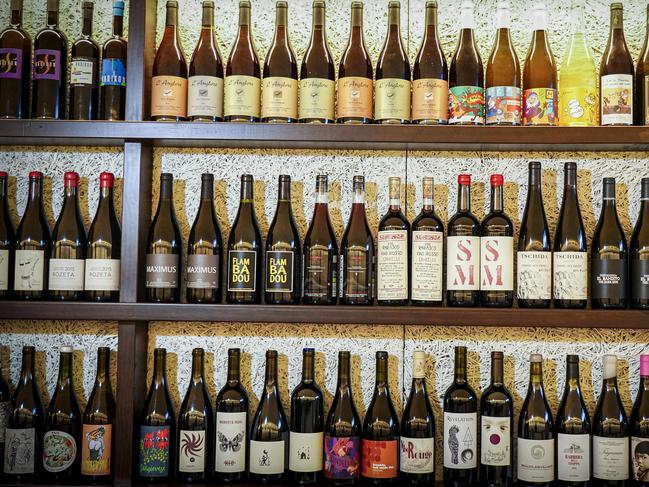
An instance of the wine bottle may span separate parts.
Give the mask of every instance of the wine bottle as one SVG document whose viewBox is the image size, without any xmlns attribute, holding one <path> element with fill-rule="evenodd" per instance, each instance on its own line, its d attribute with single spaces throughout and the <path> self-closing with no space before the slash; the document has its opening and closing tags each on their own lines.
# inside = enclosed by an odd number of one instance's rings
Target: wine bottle
<svg viewBox="0 0 649 487">
<path fill-rule="evenodd" d="M 520 229 L 517 250 L 517 290 L 518 306 L 525 308 L 546 308 L 550 306 L 552 294 L 552 257 L 550 235 L 544 208 L 541 187 L 541 163 L 533 160 L 529 165 L 527 200 Z"/>
<path fill-rule="evenodd" d="M 491 383 L 483 392 L 480 403 L 481 419 L 481 446 L 480 471 L 481 485 L 493 487 L 511 487 L 513 483 L 513 416 L 514 404 L 512 395 L 505 385 L 503 376 L 504 358 L 503 352 L 493 351 L 491 355 Z"/>
<path fill-rule="evenodd" d="M 458 179 L 458 198 L 457 211 L 450 219 L 448 225 L 447 250 L 447 302 L 449 306 L 477 306 L 479 302 L 480 276 L 480 223 L 471 211 L 470 201 L 471 177 L 467 174 L 459 174 Z"/>
<path fill-rule="evenodd" d="M 630 299 L 631 307 L 637 309 L 649 309 L 649 178 L 643 178 L 641 182 L 641 198 L 639 215 L 630 241 L 629 248 L 631 268 L 631 292 Z"/>
<path fill-rule="evenodd" d="M 166 4 L 166 21 L 162 40 L 156 52 L 152 73 L 151 106 L 151 116 L 153 120 L 162 121 L 183 121 L 187 115 L 187 78 L 188 74 L 187 65 L 178 30 L 178 2 L 174 0 L 168 0 Z"/>
<path fill-rule="evenodd" d="M 523 125 L 537 125 L 554 126 L 558 124 L 558 93 L 557 72 L 555 59 L 551 50 L 547 34 L 548 22 L 547 8 L 544 0 L 537 0 L 532 7 L 533 36 L 524 65 L 523 76 Z"/>
<path fill-rule="evenodd" d="M 192 352 L 192 370 L 190 382 L 178 416 L 178 427 L 179 431 L 178 446 L 177 478 L 181 482 L 198 482 L 207 480 L 212 470 L 211 463 L 212 456 L 213 420 L 211 404 L 204 376 L 204 349 L 195 347 Z"/>
<path fill-rule="evenodd" d="M 214 206 L 214 176 L 210 174 L 201 174 L 201 198 L 199 208 L 196 217 L 189 234 L 187 257 L 187 301 L 191 303 L 217 303 L 221 301 L 222 282 L 221 278 L 223 245 L 221 233 Z"/>
<path fill-rule="evenodd" d="M 51 239 L 49 226 L 44 212 L 42 200 L 42 184 L 43 174 L 37 171 L 29 172 L 29 193 L 26 207 L 16 233 L 15 273 L 14 278 L 14 296 L 19 299 L 28 300 L 45 298 L 47 294 L 48 262 L 51 246 Z"/>
<path fill-rule="evenodd" d="M 443 297 L 443 262 L 444 230 L 443 223 L 435 212 L 433 201 L 434 182 L 432 177 L 424 177 L 422 181 L 422 191 L 423 203 L 421 212 L 412 223 L 411 246 L 411 275 L 410 294 L 413 305 L 441 305 Z"/>
<path fill-rule="evenodd" d="M 299 121 L 305 123 L 333 123 L 335 119 L 334 111 L 335 97 L 335 71 L 333 59 L 327 42 L 325 22 L 325 0 L 313 0 L 313 10 L 312 31 L 311 38 L 303 59 L 300 71 L 299 94 Z"/>
<path fill-rule="evenodd" d="M 123 21 L 125 4 L 123 0 L 113 0 L 113 34 L 104 44 L 102 48 L 102 59 L 100 85 L 100 119 L 105 120 L 125 120 L 125 108 L 127 73 L 127 42 L 123 37 Z"/>
<path fill-rule="evenodd" d="M 112 480 L 114 474 L 113 459 L 113 427 L 115 423 L 116 405 L 112 390 L 110 376 L 110 349 L 106 347 L 99 347 L 97 351 L 97 367 L 95 383 L 82 418 L 81 453 L 81 474 L 83 480 L 92 483 Z"/>
<path fill-rule="evenodd" d="M 151 302 L 180 302 L 180 279 L 182 238 L 176 217 L 173 201 L 173 175 L 169 173 L 162 173 L 160 177 L 160 197 L 157 210 L 150 227 L 147 242 L 146 267 L 146 277 L 145 284 L 147 293 L 147 300 Z"/>
<path fill-rule="evenodd" d="M 425 28 L 422 43 L 416 56 L 413 68 L 412 95 L 412 123 L 428 125 L 446 124 L 448 120 L 448 67 L 445 55 L 440 45 L 437 22 L 437 0 L 427 0 L 425 7 Z"/>
<path fill-rule="evenodd" d="M 10 414 L 12 410 L 11 403 L 11 394 L 9 386 L 2 373 L 2 367 L 0 367 L 0 462 L 4 468 L 5 453 L 6 447 L 5 438 Z M 0 354 L 0 360 L 3 358 Z"/>
<path fill-rule="evenodd" d="M 280 400 L 277 381 L 277 350 L 266 350 L 266 368 L 264 389 L 260 395 L 259 405 L 253 419 L 251 430 L 249 475 L 251 482 L 261 483 L 280 482 L 284 477 L 284 472 L 288 467 L 289 425 Z"/>
<path fill-rule="evenodd" d="M 10 25 L 0 33 L 0 57 L 6 60 L 0 75 L 0 119 L 9 118 L 29 118 L 29 89 L 31 64 L 30 60 L 31 54 L 31 41 L 29 36 L 22 28 L 22 16 L 23 0 L 10 0 Z"/>
<path fill-rule="evenodd" d="M 174 407 L 169 394 L 166 376 L 166 349 L 157 347 L 154 351 L 154 365 L 152 381 L 140 419 L 138 447 L 139 451 L 139 460 L 138 471 L 140 479 L 149 483 L 168 480 L 172 477 L 174 470 L 174 455 L 173 448 L 175 444 L 176 422 Z"/>
<path fill-rule="evenodd" d="M 290 195 L 291 177 L 286 175 L 280 175 L 278 183 L 278 200 L 275 214 L 266 239 L 265 266 L 265 304 L 298 304 L 300 299 L 301 267 L 301 258 L 300 237 L 293 216 Z"/>
<path fill-rule="evenodd" d="M 595 411 L 592 430 L 593 436 L 593 475 L 596 485 L 609 487 L 616 486 L 625 486 L 629 477 L 629 426 L 624 408 L 619 394 L 617 380 L 617 357 L 613 355 L 603 355 L 603 381 L 602 388 Z"/>
<path fill-rule="evenodd" d="M 338 72 L 337 101 L 337 123 L 358 124 L 365 124 L 373 122 L 373 70 L 372 63 L 365 46 L 363 31 L 363 3 L 357 0 L 353 0 L 351 4 L 351 22 L 349 40 L 341 59 Z"/>
<path fill-rule="evenodd" d="M 304 348 L 303 355 L 302 380 L 292 392 L 291 398 L 289 467 L 292 473 L 293 481 L 299 485 L 314 485 L 319 483 L 323 466 L 324 409 L 324 397 L 321 389 L 315 381 L 314 371 L 315 353 L 314 348 Z"/>
<path fill-rule="evenodd" d="M 455 346 L 455 357 L 454 381 L 444 393 L 443 402 L 443 473 L 444 485 L 450 487 L 457 487 L 464 486 L 469 487 L 477 485 L 478 470 L 477 465 L 477 411 L 478 403 L 477 396 L 467 380 L 467 349 L 463 346 Z"/>
<path fill-rule="evenodd" d="M 399 177 L 389 177 L 389 192 L 390 204 L 387 212 L 382 218 L 379 224 L 377 251 L 377 302 L 384 305 L 408 305 L 409 277 L 408 273 L 409 263 L 409 242 L 410 224 L 401 210 L 400 196 L 401 182 Z"/>
<path fill-rule="evenodd" d="M 521 81 L 520 64 L 511 40 L 510 31 L 510 9 L 508 0 L 500 0 L 497 5 L 495 20 L 496 34 L 494 44 L 486 68 L 486 77 L 485 81 L 486 93 L 486 125 L 521 125 Z"/>
<path fill-rule="evenodd" d="M 251 4 L 250 0 L 239 0 L 239 25 L 238 34 L 228 59 L 224 84 L 224 115 L 225 121 L 234 122 L 259 122 L 260 110 L 261 82 L 261 75 L 259 62 L 252 37 L 250 16 Z"/>
<path fill-rule="evenodd" d="M 610 5 L 611 15 L 609 39 L 600 64 L 600 88 L 601 124 L 605 126 L 610 125 L 633 125 L 634 68 L 633 61 L 626 44 L 623 26 L 623 4 L 615 2 Z"/>
<path fill-rule="evenodd" d="M 34 376 L 35 366 L 35 349 L 31 346 L 24 346 L 22 350 L 22 366 L 19 380 L 12 398 L 5 434 L 5 443 L 7 447 L 4 457 L 4 474 L 10 480 L 16 482 L 31 482 L 39 480 L 42 470 L 41 460 L 43 456 L 42 444 L 44 425 L 44 409 L 40 393 Z"/>
<path fill-rule="evenodd" d="M 431 485 L 434 481 L 435 453 L 435 417 L 428 396 L 425 377 L 426 367 L 426 353 L 417 349 L 413 354 L 412 384 L 408 400 L 403 413 L 401 425 L 399 468 L 402 477 L 409 485 Z"/>
<path fill-rule="evenodd" d="M 634 125 L 645 125 L 649 124 L 649 5 L 647 11 L 645 37 L 641 53 L 636 66 L 635 75 L 635 82 L 634 121 Z"/>
<path fill-rule="evenodd" d="M 542 359 L 541 354 L 531 354 L 530 359 L 530 377 L 528 391 L 519 416 L 517 446 L 518 444 L 518 462 L 517 485 L 523 487 L 549 487 L 553 484 L 555 476 L 555 429 L 551 410 L 548 404 L 543 384 Z"/>
<path fill-rule="evenodd" d="M 91 301 L 117 301 L 119 297 L 120 274 L 121 238 L 121 228 L 115 211 L 113 190 L 114 182 L 114 174 L 103 171 L 100 175 L 100 196 L 96 214 L 88 232 L 85 267 L 85 297 Z"/>
<path fill-rule="evenodd" d="M 82 37 L 73 43 L 71 54 L 70 83 L 70 118 L 76 120 L 94 120 L 98 118 L 99 87 L 99 68 L 100 48 L 92 38 L 93 2 L 85 0 L 82 3 Z"/>
<path fill-rule="evenodd" d="M 0 171 L 0 299 L 6 299 L 12 296 L 15 267 L 16 233 L 10 216 L 8 198 L 8 173 Z"/>
<path fill-rule="evenodd" d="M 62 209 L 52 234 L 52 249 L 49 262 L 49 296 L 55 300 L 65 301 L 70 300 L 78 300 L 82 298 L 84 288 L 85 266 L 85 254 L 87 243 L 86 235 L 78 203 L 78 192 L 79 175 L 75 172 L 66 172 L 64 176 L 64 200 Z"/>
<path fill-rule="evenodd" d="M 65 35 L 57 28 L 59 11 L 59 0 L 47 0 L 47 20 L 46 27 L 37 33 L 34 40 L 32 90 L 32 118 L 47 119 L 66 119 L 67 68 L 68 44 Z"/>
<path fill-rule="evenodd" d="M 474 5 L 472 0 L 462 0 L 459 15 L 460 29 L 457 46 L 450 65 L 449 76 L 449 124 L 470 125 L 484 125 L 485 117 L 484 74 L 482 61 L 474 35 L 475 24 L 474 15 Z"/>
<path fill-rule="evenodd" d="M 374 265 L 375 253 L 374 240 L 367 219 L 365 211 L 365 181 L 363 176 L 354 176 L 353 181 L 354 196 L 349 221 L 342 238 L 340 252 L 340 296 L 342 304 L 368 305 L 373 304 L 374 294 Z"/>
<path fill-rule="evenodd" d="M 73 358 L 73 347 L 63 346 L 60 350 L 60 356 L 59 373 L 56 386 L 45 418 L 45 433 L 43 439 L 43 467 L 48 480 L 56 483 L 77 478 L 79 471 L 80 458 L 81 414 L 75 392 L 72 378 Z"/>
<path fill-rule="evenodd" d="M 566 362 L 566 381 L 563 394 L 556 418 L 556 426 L 557 478 L 560 485 L 573 487 L 586 487 L 590 478 L 591 466 L 590 436 L 591 430 L 590 418 L 582 394 L 579 376 L 579 355 L 567 355 Z"/>
<path fill-rule="evenodd" d="M 260 304 L 262 287 L 261 283 L 262 245 L 261 235 L 255 214 L 253 200 L 253 175 L 241 175 L 241 190 L 240 205 L 229 236 L 228 247 L 227 291 L 226 299 L 229 304 Z"/>
<path fill-rule="evenodd" d="M 338 247 L 335 234 L 330 220 L 328 208 L 328 175 L 317 175 L 316 180 L 316 201 L 313 216 L 304 240 L 303 250 L 304 254 L 303 299 L 303 304 L 335 304 L 337 297 Z"/>
<path fill-rule="evenodd" d="M 216 400 L 216 419 L 215 424 L 216 436 L 216 450 L 215 465 L 216 477 L 219 482 L 226 483 L 241 482 L 245 476 L 246 464 L 248 413 L 249 402 L 247 393 L 240 380 L 240 361 L 241 351 L 237 348 L 230 348 L 228 352 L 228 364 L 227 381 L 218 393 Z"/>
<path fill-rule="evenodd" d="M 564 193 L 558 222 L 555 233 L 553 259 L 553 290 L 554 306 L 560 308 L 585 308 L 587 303 L 588 274 L 587 245 L 583 222 L 579 206 L 577 190 L 577 165 L 573 162 L 567 162 L 564 166 Z"/>
<path fill-rule="evenodd" d="M 202 2 L 202 24 L 198 42 L 193 54 L 189 68 L 187 104 L 187 115 L 190 120 L 204 122 L 223 121 L 223 65 L 214 30 L 214 1 L 206 0 Z"/>
<path fill-rule="evenodd" d="M 649 465 L 647 461 L 649 458 L 649 355 L 640 355 L 640 381 L 638 391 L 631 413 L 629 420 L 629 424 L 631 439 L 632 469 L 632 479 L 634 487 L 639 487 L 649 485 Z"/>
<path fill-rule="evenodd" d="M 388 382 L 388 353 L 384 351 L 377 351 L 376 356 L 376 378 L 373 396 L 363 422 L 362 445 L 362 453 L 363 461 L 361 474 L 366 485 L 391 485 L 396 483 L 398 471 L 399 427 L 398 417 L 391 400 Z"/>
</svg>

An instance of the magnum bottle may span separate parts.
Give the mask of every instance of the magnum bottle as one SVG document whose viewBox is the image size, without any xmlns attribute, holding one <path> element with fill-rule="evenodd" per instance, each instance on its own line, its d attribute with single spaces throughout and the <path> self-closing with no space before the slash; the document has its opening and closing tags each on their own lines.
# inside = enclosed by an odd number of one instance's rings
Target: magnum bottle
<svg viewBox="0 0 649 487">
<path fill-rule="evenodd" d="M 71 56 L 70 81 L 70 118 L 76 120 L 94 120 L 98 118 L 99 104 L 99 70 L 100 50 L 98 45 L 92 38 L 93 2 L 84 0 L 82 4 L 82 36 L 72 45 Z"/>
<path fill-rule="evenodd" d="M 8 180 L 8 174 L 5 172 L 0 172 L 0 299 L 7 299 L 12 296 L 12 292 L 14 288 L 15 259 L 16 243 L 16 233 L 10 216 L 8 198 L 8 190 L 7 186 Z"/>
<path fill-rule="evenodd" d="M 629 425 L 631 438 L 632 472 L 631 478 L 633 487 L 646 487 L 649 482 L 647 459 L 649 451 L 649 355 L 640 355 L 640 377 L 638 390 L 629 419 Z"/>
<path fill-rule="evenodd" d="M 634 125 L 645 125 L 649 124 L 649 5 L 647 11 L 647 16 L 645 37 L 641 53 L 635 71 L 635 81 L 634 120 Z"/>
<path fill-rule="evenodd" d="M 4 61 L 0 76 L 0 118 L 29 118 L 29 92 L 31 61 L 31 41 L 28 34 L 22 29 L 22 0 L 10 0 L 10 25 L 0 33 L 0 56 Z"/>
<path fill-rule="evenodd" d="M 5 452 L 6 448 L 5 438 L 10 414 L 12 410 L 11 401 L 11 394 L 9 386 L 0 369 L 0 449 L 0 464 L 4 467 Z"/>
<path fill-rule="evenodd" d="M 642 178 L 641 185 L 640 212 L 629 244 L 631 289 L 630 298 L 631 307 L 637 309 L 649 309 L 649 178 Z"/>
<path fill-rule="evenodd" d="M 125 120 L 125 108 L 127 73 L 127 42 L 123 37 L 124 0 L 113 0 L 113 34 L 104 44 L 102 48 L 102 59 L 100 83 L 100 119 L 105 120 Z"/>
</svg>

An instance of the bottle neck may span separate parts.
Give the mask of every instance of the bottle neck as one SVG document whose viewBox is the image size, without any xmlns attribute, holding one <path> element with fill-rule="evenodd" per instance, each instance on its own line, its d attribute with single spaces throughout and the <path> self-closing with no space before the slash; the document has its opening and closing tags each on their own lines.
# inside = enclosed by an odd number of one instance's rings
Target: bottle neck
<svg viewBox="0 0 649 487">
<path fill-rule="evenodd" d="M 390 179 L 389 184 L 390 184 L 389 191 L 389 213 L 398 213 L 401 211 L 400 196 L 400 181 L 397 179 Z"/>
<path fill-rule="evenodd" d="M 350 41 L 350 45 L 357 45 L 362 46 L 364 41 L 363 40 L 363 12 L 362 8 L 352 8 L 351 19 Z"/>
<path fill-rule="evenodd" d="M 530 365 L 530 378 L 529 385 L 531 389 L 535 390 L 539 390 L 543 388 L 542 362 L 532 362 Z"/>
<path fill-rule="evenodd" d="M 104 187 L 100 189 L 98 208 L 98 213 L 107 210 L 109 210 L 114 207 L 114 191 L 112 187 Z"/>
<path fill-rule="evenodd" d="M 58 386 L 69 386 L 72 381 L 72 353 L 70 352 L 60 353 L 60 360 L 58 380 Z"/>
<path fill-rule="evenodd" d="M 491 199 L 490 203 L 491 211 L 495 213 L 503 212 L 504 208 L 504 195 L 503 186 L 492 186 L 491 191 Z"/>
<path fill-rule="evenodd" d="M 239 27 L 238 38 L 241 39 L 248 38 L 250 35 L 250 27 L 251 23 L 250 16 L 250 6 L 241 6 L 239 10 Z"/>
<path fill-rule="evenodd" d="M 1 202 L 6 201 L 7 195 L 7 178 L 5 177 L 0 177 L 0 204 Z"/>
<path fill-rule="evenodd" d="M 202 21 L 201 25 L 203 30 L 212 31 L 213 27 L 214 8 L 211 6 L 204 5 L 202 11 Z"/>
<path fill-rule="evenodd" d="M 570 362 L 567 364 L 566 373 L 567 386 L 571 389 L 577 389 L 579 386 L 579 381 L 580 377 L 579 370 L 579 364 L 576 360 L 575 362 Z"/>
<path fill-rule="evenodd" d="M 198 212 L 198 216 L 200 217 L 212 215 L 214 207 L 213 202 L 213 184 L 214 184 L 212 179 L 203 179 L 201 185 L 201 194 L 199 207 Z"/>
<path fill-rule="evenodd" d="M 603 187 L 602 208 L 602 213 L 607 216 L 611 213 L 614 213 L 616 208 L 615 184 L 607 184 L 605 183 Z"/>
<path fill-rule="evenodd" d="M 277 357 L 267 357 L 266 362 L 265 378 L 265 382 L 266 386 L 272 386 L 276 385 L 277 381 Z"/>
<path fill-rule="evenodd" d="M 433 5 L 427 5 L 425 11 L 425 24 L 424 37 L 423 42 L 424 44 L 430 40 L 437 40 L 437 26 L 438 22 L 437 19 L 438 15 L 437 11 L 437 7 Z"/>
<path fill-rule="evenodd" d="M 388 12 L 388 25 L 387 38 L 389 44 L 395 43 L 399 46 L 401 44 L 400 29 L 400 8 L 397 6 L 390 6 Z"/>
<path fill-rule="evenodd" d="M 288 45 L 287 15 L 287 6 L 280 6 L 276 8 L 275 43 L 275 44 L 279 44 Z"/>
<path fill-rule="evenodd" d="M 160 385 L 164 384 L 166 381 L 166 354 L 162 353 L 156 353 L 154 357 L 154 368 L 153 375 L 155 384 Z"/>
<path fill-rule="evenodd" d="M 423 211 L 429 213 L 434 211 L 434 186 L 432 178 L 424 178 L 422 188 Z"/>
<path fill-rule="evenodd" d="M 458 194 L 458 212 L 470 212 L 470 186 L 465 184 L 460 184 Z"/>
<path fill-rule="evenodd" d="M 82 33 L 82 35 L 88 38 L 92 36 L 92 15 L 93 11 L 92 8 L 84 8 L 83 10 Z"/>
<path fill-rule="evenodd" d="M 59 17 L 58 9 L 54 10 L 48 10 L 47 15 L 47 26 L 50 28 L 54 29 L 57 27 L 58 23 L 58 15 Z"/>
<path fill-rule="evenodd" d="M 35 355 L 33 350 L 24 350 L 22 354 L 21 377 L 19 382 L 24 383 L 29 380 L 33 380 L 33 374 L 35 362 Z"/>
<path fill-rule="evenodd" d="M 240 203 L 242 204 L 246 203 L 251 204 L 253 203 L 253 180 L 244 179 L 241 183 L 240 196 Z"/>
<path fill-rule="evenodd" d="M 621 8 L 617 9 L 611 9 L 610 22 L 610 33 L 613 34 L 615 30 L 623 30 L 624 26 L 623 25 L 623 11 Z"/>
<path fill-rule="evenodd" d="M 576 201 L 577 197 L 577 173 L 576 169 L 569 169 L 565 171 L 564 180 L 564 200 L 572 200 Z"/>
<path fill-rule="evenodd" d="M 503 357 L 492 357 L 491 372 L 491 385 L 501 385 L 504 383 L 503 372 Z"/>
<path fill-rule="evenodd" d="M 576 34 L 585 33 L 584 14 L 583 6 L 579 4 L 572 7 L 570 15 L 571 29 L 571 34 Z"/>
<path fill-rule="evenodd" d="M 362 184 L 355 183 L 354 186 L 353 205 L 360 205 L 364 206 L 365 202 L 365 194 L 364 185 Z"/>
<path fill-rule="evenodd" d="M 97 367 L 96 382 L 101 383 L 105 383 L 110 381 L 110 351 L 107 349 L 101 348 L 98 350 L 97 361 Z"/>
<path fill-rule="evenodd" d="M 22 0 L 13 0 L 11 6 L 11 16 L 10 25 L 14 28 L 19 28 L 22 22 Z"/>
<path fill-rule="evenodd" d="M 123 35 L 123 13 L 119 13 L 121 14 L 114 14 L 113 19 L 113 35 L 116 37 L 122 37 Z"/>
<path fill-rule="evenodd" d="M 29 186 L 29 192 L 27 206 L 29 208 L 40 208 L 42 201 L 42 179 L 30 179 Z"/>
<path fill-rule="evenodd" d="M 302 379 L 303 382 L 314 382 L 314 353 L 305 353 L 303 356 Z"/>
<path fill-rule="evenodd" d="M 166 20 L 165 27 L 170 28 L 176 29 L 178 22 L 177 13 L 178 15 L 178 10 L 177 6 L 168 6 L 166 12 Z"/>
<path fill-rule="evenodd" d="M 454 380 L 455 383 L 467 383 L 467 358 L 465 352 L 458 351 L 455 355 Z"/>
<path fill-rule="evenodd" d="M 228 355 L 228 367 L 227 378 L 228 382 L 233 383 L 238 383 L 240 380 L 240 355 L 232 353 Z"/>
<path fill-rule="evenodd" d="M 342 391 L 348 389 L 350 384 L 350 361 L 348 356 L 342 356 L 339 358 L 338 371 L 337 386 L 337 390 Z"/>
<path fill-rule="evenodd" d="M 376 364 L 376 387 L 381 387 L 387 385 L 387 374 L 388 364 L 387 359 L 377 359 Z"/>
<path fill-rule="evenodd" d="M 204 375 L 204 356 L 203 352 L 194 352 L 192 359 L 192 381 L 196 383 L 197 382 L 202 382 Z"/>
<path fill-rule="evenodd" d="M 318 178 L 316 184 L 316 204 L 328 205 L 328 186 L 326 178 Z"/>
<path fill-rule="evenodd" d="M 78 196 L 77 198 L 78 192 L 76 186 L 66 186 L 64 190 L 64 201 L 62 209 L 62 213 L 68 211 L 76 211 L 78 204 Z"/>
<path fill-rule="evenodd" d="M 312 45 L 317 42 L 323 44 L 324 44 L 326 36 L 325 21 L 325 9 L 324 5 L 314 5 L 313 10 L 312 30 L 311 43 Z"/>
<path fill-rule="evenodd" d="M 639 220 L 642 221 L 645 217 L 649 217 L 649 179 L 643 179 L 641 185 L 640 210 Z"/>
</svg>

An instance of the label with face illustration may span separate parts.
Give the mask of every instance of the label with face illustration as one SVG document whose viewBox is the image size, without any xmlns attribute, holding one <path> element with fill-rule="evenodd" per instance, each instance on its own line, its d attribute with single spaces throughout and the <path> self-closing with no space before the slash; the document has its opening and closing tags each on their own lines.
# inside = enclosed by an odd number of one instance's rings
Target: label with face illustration
<svg viewBox="0 0 649 487">
<path fill-rule="evenodd" d="M 523 118 L 524 125 L 544 125 L 553 126 L 558 124 L 558 94 L 557 90 L 548 88 L 534 88 L 525 90 L 523 96 L 524 101 Z"/>
</svg>

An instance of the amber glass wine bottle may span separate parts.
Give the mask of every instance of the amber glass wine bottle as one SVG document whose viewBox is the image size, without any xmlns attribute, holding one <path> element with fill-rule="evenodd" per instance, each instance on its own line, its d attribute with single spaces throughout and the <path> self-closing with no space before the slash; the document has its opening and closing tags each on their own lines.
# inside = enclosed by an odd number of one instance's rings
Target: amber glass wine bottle
<svg viewBox="0 0 649 487">
<path fill-rule="evenodd" d="M 72 44 L 70 71 L 70 119 L 79 120 L 94 120 L 98 118 L 99 88 L 99 69 L 100 49 L 96 42 L 92 39 L 93 3 L 89 1 L 82 1 L 82 36 Z"/>
<path fill-rule="evenodd" d="M 105 120 L 123 120 L 125 116 L 125 111 L 127 64 L 127 42 L 123 36 L 124 0 L 115 0 L 113 4 L 113 34 L 104 44 L 102 50 L 102 59 L 100 85 L 100 119 Z"/>
<path fill-rule="evenodd" d="M 631 475 L 633 487 L 646 487 L 647 482 L 645 478 L 647 470 L 645 464 L 637 460 L 644 460 L 647 453 L 646 447 L 649 436 L 649 355 L 643 354 L 639 356 L 640 366 L 640 373 L 638 391 L 629 418 L 629 425 L 631 440 L 631 449 L 630 453 L 635 457 L 632 463 L 632 468 Z"/>
<path fill-rule="evenodd" d="M 4 377 L 0 369 L 0 429 L 3 433 L 0 443 L 0 465 L 2 466 L 2 470 L 4 469 L 5 447 L 5 438 L 7 426 L 9 420 L 9 416 L 12 410 L 11 401 L 11 392 L 8 383 Z M 3 358 L 0 355 L 0 360 Z"/>
<path fill-rule="evenodd" d="M 15 229 L 10 215 L 8 197 L 8 174 L 5 172 L 0 172 L 0 299 L 7 299 L 12 296 L 14 285 L 16 238 Z"/>
<path fill-rule="evenodd" d="M 6 60 L 0 75 L 0 118 L 29 118 L 29 92 L 31 61 L 31 41 L 29 35 L 22 29 L 22 18 L 23 0 L 11 0 L 10 7 L 10 25 L 0 33 L 0 56 Z"/>
<path fill-rule="evenodd" d="M 649 309 L 649 176 L 641 179 L 640 211 L 629 243 L 630 277 L 630 304 L 633 309 Z"/>
<path fill-rule="evenodd" d="M 647 7 L 645 37 L 641 53 L 636 66 L 635 75 L 635 89 L 634 112 L 634 125 L 649 125 L 649 4 Z M 0 39 L 0 46 L 2 42 Z"/>
</svg>

